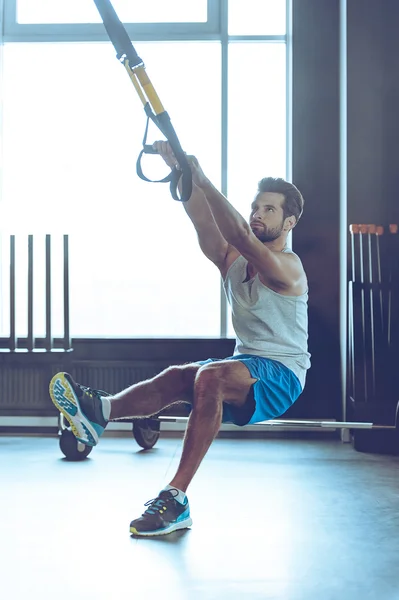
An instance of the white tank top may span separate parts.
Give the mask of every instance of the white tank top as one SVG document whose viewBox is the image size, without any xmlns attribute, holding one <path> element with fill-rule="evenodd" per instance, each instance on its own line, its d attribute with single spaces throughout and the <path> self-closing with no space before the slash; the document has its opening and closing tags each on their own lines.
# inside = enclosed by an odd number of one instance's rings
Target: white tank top
<svg viewBox="0 0 399 600">
<path fill-rule="evenodd" d="M 308 315 L 307 311 L 308 293 L 297 296 L 289 296 L 280 294 L 265 286 L 256 275 L 246 283 L 248 261 L 240 255 L 230 267 L 224 281 L 224 287 L 227 298 L 232 310 L 232 321 L 236 337 L 236 343 L 234 354 L 250 354 L 266 357 L 280 362 L 293 371 L 298 378 L 303 389 L 305 384 L 306 372 L 310 365 L 310 355 L 308 351 Z M 285 252 L 291 252 L 288 248 Z"/>
</svg>

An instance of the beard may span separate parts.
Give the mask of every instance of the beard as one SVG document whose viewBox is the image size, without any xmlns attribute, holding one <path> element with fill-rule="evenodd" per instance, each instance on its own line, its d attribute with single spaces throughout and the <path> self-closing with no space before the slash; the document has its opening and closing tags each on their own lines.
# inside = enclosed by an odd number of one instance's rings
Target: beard
<svg viewBox="0 0 399 600">
<path fill-rule="evenodd" d="M 267 228 L 265 225 L 263 229 L 259 228 L 255 228 L 253 231 L 254 235 L 263 243 L 267 242 L 271 242 L 277 239 L 282 234 L 283 228 L 283 222 L 281 226 L 273 228 Z"/>
</svg>

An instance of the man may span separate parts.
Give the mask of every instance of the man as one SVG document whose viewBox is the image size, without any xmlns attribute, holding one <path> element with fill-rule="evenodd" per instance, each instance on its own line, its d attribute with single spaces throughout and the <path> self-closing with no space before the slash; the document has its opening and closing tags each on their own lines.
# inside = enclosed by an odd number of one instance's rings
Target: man
<svg viewBox="0 0 399 600">
<path fill-rule="evenodd" d="M 180 464 L 173 479 L 149 505 L 141 517 L 131 522 L 130 532 L 139 536 L 163 535 L 192 525 L 186 491 L 208 449 L 218 432 L 222 422 L 243 425 L 280 417 L 299 396 L 304 387 L 306 372 L 310 365 L 307 347 L 307 279 L 300 260 L 287 246 L 287 236 L 301 217 L 304 199 L 295 186 L 281 179 L 264 178 L 259 182 L 258 191 L 251 207 L 249 225 L 244 219 L 206 177 L 195 157 L 188 157 L 194 182 L 192 196 L 184 206 L 197 232 L 200 246 L 204 254 L 219 268 L 231 307 L 236 339 L 235 355 L 222 360 L 212 359 L 196 363 L 170 367 L 150 380 L 138 383 L 113 396 L 77 384 L 68 373 L 54 375 L 50 385 L 50 394 L 55 405 L 67 418 L 76 437 L 86 445 L 96 445 L 108 422 L 122 418 L 147 417 L 158 413 L 175 402 L 186 399 L 192 407 L 186 431 Z M 167 142 L 156 142 L 154 146 L 169 166 L 174 166 L 176 161 Z"/>
</svg>

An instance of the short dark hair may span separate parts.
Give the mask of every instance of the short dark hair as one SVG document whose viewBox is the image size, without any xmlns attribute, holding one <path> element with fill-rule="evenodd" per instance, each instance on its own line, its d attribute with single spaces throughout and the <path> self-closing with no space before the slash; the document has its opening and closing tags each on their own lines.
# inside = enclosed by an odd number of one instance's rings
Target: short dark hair
<svg viewBox="0 0 399 600">
<path fill-rule="evenodd" d="M 283 194 L 284 198 L 283 211 L 284 219 L 291 216 L 294 216 L 297 223 L 302 214 L 304 205 L 304 200 L 302 195 L 295 185 L 292 184 L 281 178 L 267 177 L 258 182 L 258 193 L 270 192 Z"/>
</svg>

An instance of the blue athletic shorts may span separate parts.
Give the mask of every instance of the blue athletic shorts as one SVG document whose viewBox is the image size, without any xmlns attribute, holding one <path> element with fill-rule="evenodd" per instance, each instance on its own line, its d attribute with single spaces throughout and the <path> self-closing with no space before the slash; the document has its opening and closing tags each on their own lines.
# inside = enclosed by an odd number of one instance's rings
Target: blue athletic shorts
<svg viewBox="0 0 399 600">
<path fill-rule="evenodd" d="M 227 403 L 223 403 L 222 423 L 231 423 L 242 426 L 276 418 L 284 414 L 297 399 L 302 391 L 300 381 L 292 371 L 280 362 L 263 357 L 245 354 L 240 354 L 220 359 L 210 359 L 196 362 L 202 366 L 213 362 L 231 360 L 239 360 L 247 367 L 252 377 L 257 380 L 252 386 L 246 402 L 243 407 L 236 407 Z"/>
</svg>

